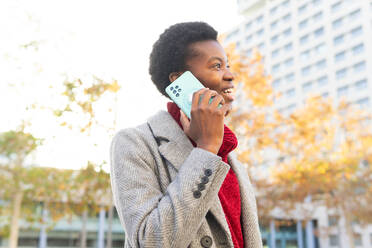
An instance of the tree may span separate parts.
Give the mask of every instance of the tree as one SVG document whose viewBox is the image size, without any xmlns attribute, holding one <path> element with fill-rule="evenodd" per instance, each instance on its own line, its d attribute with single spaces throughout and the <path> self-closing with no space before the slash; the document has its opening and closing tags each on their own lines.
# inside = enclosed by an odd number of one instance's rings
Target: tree
<svg viewBox="0 0 372 248">
<path fill-rule="evenodd" d="M 302 214 L 309 217 L 317 205 L 325 206 L 339 210 L 346 219 L 349 236 L 353 236 L 350 226 L 351 220 L 356 219 L 362 222 L 367 223 L 371 221 L 372 211 L 370 207 L 371 201 L 372 183 L 371 162 L 371 142 L 372 138 L 371 121 L 371 115 L 346 102 L 334 104 L 332 99 L 324 99 L 318 96 L 310 96 L 304 105 L 299 107 L 290 114 L 275 110 L 273 103 L 280 95 L 274 93 L 271 84 L 271 78 L 265 73 L 260 56 L 256 51 L 251 59 L 237 55 L 233 45 L 227 48 L 231 69 L 237 76 L 236 88 L 240 90 L 237 94 L 237 102 L 239 106 L 234 108 L 229 119 L 229 124 L 237 135 L 239 140 L 238 153 L 240 160 L 248 164 L 251 177 L 256 187 L 259 213 L 261 222 L 266 219 L 274 209 L 279 209 L 287 214 L 293 214 L 295 210 L 301 210 Z M 304 201 L 311 195 L 313 208 L 308 208 Z M 350 247 L 354 247 L 351 241 Z"/>
<path fill-rule="evenodd" d="M 112 135 L 116 120 L 116 111 L 114 111 L 112 105 L 116 104 L 117 100 L 117 94 L 120 89 L 117 81 L 113 80 L 109 83 L 97 77 L 93 76 L 93 80 L 89 82 L 80 79 L 66 80 L 64 83 L 65 90 L 62 94 L 66 99 L 65 106 L 60 109 L 54 110 L 54 114 L 58 117 L 62 119 L 61 125 L 66 126 L 71 129 L 77 128 L 82 133 L 91 136 L 92 132 L 99 128 L 103 129 L 107 133 Z M 92 174 L 96 169 L 97 166 L 88 161 L 88 165 L 85 169 L 81 170 L 76 180 L 75 189 L 81 200 L 78 204 L 77 212 L 83 215 L 83 226 L 81 232 L 81 247 L 86 248 L 86 223 L 89 211 L 97 213 L 96 203 L 99 198 L 100 207 L 107 206 L 112 207 L 111 187 L 109 178 L 105 177 L 101 166 L 98 172 L 101 177 L 96 177 L 97 175 Z M 103 118 L 97 117 L 98 109 L 104 99 L 109 101 L 107 112 L 113 113 L 112 123 L 108 122 L 104 123 L 103 119 L 107 119 L 107 115 Z M 113 97 L 114 103 L 107 98 L 107 95 Z M 71 118 L 72 115 L 78 116 L 78 118 Z M 102 192 L 106 195 L 102 196 Z"/>
<path fill-rule="evenodd" d="M 28 155 L 32 153 L 41 143 L 40 139 L 35 138 L 32 134 L 24 132 L 24 127 L 22 127 L 17 130 L 5 132 L 0 134 L 0 157 L 1 155 L 0 172 L 1 176 L 0 179 L 2 183 L 2 189 L 0 197 L 4 200 L 5 207 L 4 207 L 3 211 L 7 210 L 11 212 L 11 218 L 9 227 L 10 229 L 10 243 L 9 247 L 13 248 L 17 247 L 19 227 L 19 220 L 21 216 L 22 208 L 22 202 L 26 193 L 33 188 L 33 185 L 35 178 L 29 176 L 26 166 L 25 161 Z M 8 200 L 10 204 L 5 203 Z"/>
<path fill-rule="evenodd" d="M 274 184 L 280 191 L 279 196 L 284 202 L 285 196 L 291 196 L 291 204 L 300 204 L 307 195 L 312 195 L 314 205 L 324 205 L 339 212 L 345 219 L 346 223 L 345 227 L 349 237 L 349 247 L 354 247 L 351 221 L 356 220 L 363 224 L 372 223 L 371 199 L 372 181 L 371 157 L 372 153 L 371 148 L 372 134 L 370 113 L 362 111 L 354 106 L 343 102 L 335 108 L 331 102 L 314 97 L 308 100 L 305 106 L 297 110 L 291 115 L 279 136 L 284 146 L 278 147 L 287 158 L 275 167 L 272 172 Z"/>
</svg>

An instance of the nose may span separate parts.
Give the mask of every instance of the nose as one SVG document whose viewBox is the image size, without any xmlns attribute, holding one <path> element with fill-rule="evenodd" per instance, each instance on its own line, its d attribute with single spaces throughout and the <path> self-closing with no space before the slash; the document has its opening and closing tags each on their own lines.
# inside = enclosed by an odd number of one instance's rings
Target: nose
<svg viewBox="0 0 372 248">
<path fill-rule="evenodd" d="M 232 72 L 231 73 L 230 68 L 226 68 L 223 79 L 227 81 L 232 81 L 234 80 L 234 76 Z"/>
</svg>

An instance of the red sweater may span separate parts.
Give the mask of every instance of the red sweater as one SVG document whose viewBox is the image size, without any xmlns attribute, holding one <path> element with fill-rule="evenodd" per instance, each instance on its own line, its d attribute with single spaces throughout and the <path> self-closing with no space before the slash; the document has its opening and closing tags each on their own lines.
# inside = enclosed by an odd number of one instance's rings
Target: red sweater
<svg viewBox="0 0 372 248">
<path fill-rule="evenodd" d="M 238 181 L 236 176 L 231 167 L 222 185 L 218 194 L 232 237 L 232 240 L 235 248 L 244 248 L 244 241 L 241 226 L 241 208 L 240 193 Z M 237 146 L 238 142 L 236 137 L 234 133 L 224 124 L 224 133 L 223 142 L 217 155 L 221 157 L 224 162 L 228 163 L 227 158 L 230 151 L 234 150 Z M 183 130 L 182 125 L 180 121 L 180 110 L 176 104 L 170 101 L 167 105 L 168 111 Z M 190 139 L 195 148 L 196 145 L 194 141 Z"/>
</svg>

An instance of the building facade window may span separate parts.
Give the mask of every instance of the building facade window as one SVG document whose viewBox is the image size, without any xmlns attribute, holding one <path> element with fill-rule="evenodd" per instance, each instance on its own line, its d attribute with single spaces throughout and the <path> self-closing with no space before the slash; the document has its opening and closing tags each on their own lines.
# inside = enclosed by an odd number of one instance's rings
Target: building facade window
<svg viewBox="0 0 372 248">
<path fill-rule="evenodd" d="M 277 49 L 273 51 L 272 52 L 271 54 L 272 58 L 276 58 L 280 53 L 280 49 Z"/>
<path fill-rule="evenodd" d="M 303 68 L 302 69 L 301 71 L 303 76 L 305 76 L 309 75 L 311 70 L 311 66 L 307 66 Z"/>
<path fill-rule="evenodd" d="M 281 79 L 280 78 L 275 80 L 274 80 L 272 84 L 272 85 L 275 89 L 279 88 L 279 87 L 281 83 Z"/>
<path fill-rule="evenodd" d="M 252 24 L 253 23 L 249 22 L 245 24 L 245 29 L 248 30 L 251 28 Z"/>
<path fill-rule="evenodd" d="M 339 236 L 337 235 L 329 235 L 329 242 L 330 246 L 339 246 Z"/>
<path fill-rule="evenodd" d="M 292 31 L 292 29 L 290 28 L 287 29 L 283 31 L 283 36 L 286 37 L 290 36 L 290 35 Z"/>
<path fill-rule="evenodd" d="M 305 35 L 301 37 L 300 40 L 300 44 L 302 45 L 306 44 L 309 40 L 309 35 Z"/>
<path fill-rule="evenodd" d="M 252 41 L 252 35 L 248 35 L 248 37 L 247 35 L 245 39 L 246 43 L 248 43 Z"/>
<path fill-rule="evenodd" d="M 332 25 L 333 29 L 337 29 L 342 26 L 343 22 L 343 18 L 341 18 L 343 17 L 339 18 L 332 22 Z"/>
<path fill-rule="evenodd" d="M 342 1 L 343 0 L 339 1 L 331 6 L 331 10 L 332 12 L 336 12 L 340 10 L 342 5 Z"/>
<path fill-rule="evenodd" d="M 270 14 L 272 15 L 276 13 L 278 9 L 278 8 L 276 5 L 274 8 L 273 6 L 270 10 Z"/>
<path fill-rule="evenodd" d="M 298 12 L 299 14 L 303 14 L 306 10 L 307 8 L 307 4 L 305 4 L 303 5 L 298 8 Z"/>
<path fill-rule="evenodd" d="M 301 61 L 306 62 L 310 57 L 310 50 L 307 50 L 303 52 L 300 54 Z"/>
<path fill-rule="evenodd" d="M 295 96 L 295 89 L 293 88 L 288 90 L 287 89 L 286 94 L 287 98 L 291 98 Z"/>
<path fill-rule="evenodd" d="M 355 20 L 360 17 L 361 17 L 361 11 L 362 10 L 358 9 L 354 11 L 349 14 L 349 16 L 351 20 Z"/>
<path fill-rule="evenodd" d="M 289 73 L 291 74 L 287 74 L 285 77 L 285 81 L 289 83 L 290 82 L 294 82 L 295 77 L 294 73 Z"/>
<path fill-rule="evenodd" d="M 316 63 L 316 66 L 319 71 L 320 70 L 325 69 L 325 68 L 327 64 L 326 60 L 324 59 L 319 61 Z"/>
<path fill-rule="evenodd" d="M 261 15 L 256 18 L 256 23 L 260 24 L 263 23 L 264 18 L 263 15 Z"/>
<path fill-rule="evenodd" d="M 323 1 L 321 0 L 312 0 L 312 4 L 315 6 L 317 6 Z"/>
<path fill-rule="evenodd" d="M 274 35 L 276 36 L 271 37 L 271 44 L 275 44 L 278 40 L 279 39 L 279 35 Z"/>
<path fill-rule="evenodd" d="M 361 234 L 357 233 L 354 233 L 353 237 L 354 241 L 354 245 L 356 246 L 360 246 L 364 245 L 362 243 L 362 239 Z"/>
<path fill-rule="evenodd" d="M 362 53 L 364 50 L 364 44 L 362 43 L 360 44 L 359 44 L 353 47 L 352 50 L 353 55 L 357 55 Z"/>
<path fill-rule="evenodd" d="M 368 84 L 367 79 L 363 79 L 358 81 L 355 83 L 355 88 L 358 90 L 363 90 L 368 88 Z"/>
<path fill-rule="evenodd" d="M 367 98 L 363 98 L 361 99 L 356 101 L 356 105 L 357 104 L 362 108 L 369 108 L 369 101 L 370 103 L 369 97 L 365 97 Z"/>
<path fill-rule="evenodd" d="M 352 29 L 351 32 L 352 37 L 356 37 L 360 36 L 363 32 L 362 28 L 360 25 L 359 27 Z"/>
<path fill-rule="evenodd" d="M 320 28 L 314 31 L 314 36 L 317 38 L 323 35 L 324 33 L 324 28 L 322 28 L 324 27 Z"/>
<path fill-rule="evenodd" d="M 308 19 L 306 19 L 302 21 L 298 24 L 299 29 L 304 29 L 308 24 Z"/>
<path fill-rule="evenodd" d="M 284 23 L 288 23 L 291 19 L 291 14 L 286 14 L 288 15 L 283 16 L 282 19 Z"/>
<path fill-rule="evenodd" d="M 337 93 L 338 97 L 346 96 L 348 93 L 349 87 L 347 86 L 345 86 L 337 89 Z"/>
<path fill-rule="evenodd" d="M 258 48 L 262 53 L 263 49 L 264 51 L 265 45 L 262 41 L 259 45 L 258 43 Z"/>
<path fill-rule="evenodd" d="M 338 224 L 339 217 L 336 215 L 328 215 L 328 226 L 337 226 Z"/>
<path fill-rule="evenodd" d="M 279 72 L 280 70 L 281 65 L 279 64 L 275 64 L 272 68 L 272 72 L 275 73 Z"/>
<path fill-rule="evenodd" d="M 321 87 L 327 85 L 328 81 L 328 77 L 327 76 L 323 76 L 317 79 L 317 81 L 319 86 Z"/>
<path fill-rule="evenodd" d="M 303 92 L 307 93 L 308 92 L 312 89 L 312 82 L 308 82 L 302 85 Z"/>
<path fill-rule="evenodd" d="M 322 54 L 326 52 L 326 44 L 324 43 L 320 43 L 322 44 L 317 45 L 314 49 L 317 54 Z"/>
<path fill-rule="evenodd" d="M 347 68 L 342 68 L 344 69 L 341 69 L 337 71 L 336 72 L 336 79 L 340 80 L 341 79 L 345 78 L 347 75 Z"/>
<path fill-rule="evenodd" d="M 335 62 L 339 62 L 345 60 L 346 56 L 346 52 L 344 51 L 338 53 L 334 56 Z"/>
<path fill-rule="evenodd" d="M 286 60 L 285 59 L 284 64 L 287 68 L 293 66 L 294 62 L 294 59 L 292 58 L 290 58 Z"/>
<path fill-rule="evenodd" d="M 353 65 L 354 72 L 361 72 L 365 70 L 366 69 L 366 65 L 365 61 L 363 61 L 358 63 L 357 63 Z"/>
<path fill-rule="evenodd" d="M 285 51 L 288 52 L 292 51 L 293 47 L 292 43 L 289 43 L 285 45 L 284 48 Z"/>
<path fill-rule="evenodd" d="M 270 28 L 273 30 L 274 29 L 278 26 L 278 21 L 275 21 L 270 24 Z"/>
<path fill-rule="evenodd" d="M 264 29 L 261 29 L 256 32 L 256 33 L 258 37 L 261 37 L 264 33 Z"/>
<path fill-rule="evenodd" d="M 317 13 L 313 16 L 313 21 L 316 22 L 320 21 L 321 20 L 323 16 L 323 12 L 321 11 Z"/>
<path fill-rule="evenodd" d="M 282 3 L 282 7 L 286 8 L 289 7 L 290 3 L 290 0 L 287 0 Z"/>
<path fill-rule="evenodd" d="M 334 44 L 335 46 L 339 45 L 344 42 L 344 35 L 342 34 L 340 35 L 336 37 L 335 37 L 333 41 L 334 41 Z"/>
</svg>

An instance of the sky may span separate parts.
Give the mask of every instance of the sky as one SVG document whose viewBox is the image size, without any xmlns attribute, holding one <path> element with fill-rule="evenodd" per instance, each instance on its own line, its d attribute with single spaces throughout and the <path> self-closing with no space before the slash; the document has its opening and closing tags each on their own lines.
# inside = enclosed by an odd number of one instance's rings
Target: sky
<svg viewBox="0 0 372 248">
<path fill-rule="evenodd" d="M 237 12 L 236 0 L 202 0 L 116 1 L 110 0 L 100 1 L 64 0 L 66 1 L 40 0 L 2 0 L 0 4 L 0 68 L 1 73 L 0 84 L 0 133 L 15 128 L 25 119 L 31 123 L 27 131 L 44 140 L 43 145 L 28 161 L 34 164 L 61 168 L 78 169 L 85 165 L 87 161 L 109 161 L 109 149 L 111 137 L 104 133 L 97 133 L 88 137 L 59 126 L 49 110 L 60 106 L 63 102 L 59 94 L 64 79 L 76 77 L 89 79 L 94 75 L 108 81 L 116 79 L 122 88 L 118 102 L 117 130 L 138 125 L 144 122 L 147 118 L 161 109 L 165 109 L 166 99 L 159 94 L 151 82 L 148 72 L 148 59 L 153 44 L 164 30 L 172 24 L 185 21 L 205 21 L 221 33 L 229 30 L 239 24 L 243 19 Z M 43 108 L 32 111 L 24 109 L 33 104 Z"/>
</svg>

